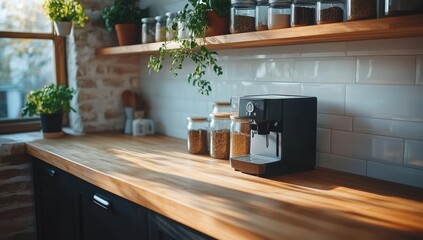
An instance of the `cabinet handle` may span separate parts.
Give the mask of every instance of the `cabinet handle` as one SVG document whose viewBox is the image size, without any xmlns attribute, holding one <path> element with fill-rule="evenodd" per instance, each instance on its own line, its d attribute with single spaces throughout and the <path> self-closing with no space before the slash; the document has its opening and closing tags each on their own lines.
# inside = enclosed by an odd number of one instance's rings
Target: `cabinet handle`
<svg viewBox="0 0 423 240">
<path fill-rule="evenodd" d="M 45 168 L 45 171 L 49 176 L 54 177 L 56 173 L 54 169 L 49 168 Z"/>
<path fill-rule="evenodd" d="M 110 207 L 110 205 L 109 201 L 108 201 L 96 194 L 93 197 L 93 202 L 99 206 L 105 209 L 109 209 Z"/>
</svg>

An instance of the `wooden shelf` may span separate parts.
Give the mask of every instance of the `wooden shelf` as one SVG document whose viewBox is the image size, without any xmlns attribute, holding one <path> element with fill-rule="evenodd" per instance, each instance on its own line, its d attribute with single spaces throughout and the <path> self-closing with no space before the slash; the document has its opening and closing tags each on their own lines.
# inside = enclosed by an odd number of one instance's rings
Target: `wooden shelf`
<svg viewBox="0 0 423 240">
<path fill-rule="evenodd" d="M 206 38 L 208 48 L 211 50 L 244 48 L 263 47 L 296 44 L 314 43 L 378 39 L 404 37 L 423 36 L 423 15 L 414 15 L 410 16 L 392 17 L 387 18 L 347 22 L 321 25 L 317 25 L 282 29 L 233 34 L 216 36 Z M 141 54 L 151 54 L 157 52 L 162 42 L 156 43 L 142 44 L 114 47 L 101 48 L 96 50 L 96 56 L 113 55 Z M 179 46 L 176 44 L 171 44 L 172 49 Z"/>
</svg>

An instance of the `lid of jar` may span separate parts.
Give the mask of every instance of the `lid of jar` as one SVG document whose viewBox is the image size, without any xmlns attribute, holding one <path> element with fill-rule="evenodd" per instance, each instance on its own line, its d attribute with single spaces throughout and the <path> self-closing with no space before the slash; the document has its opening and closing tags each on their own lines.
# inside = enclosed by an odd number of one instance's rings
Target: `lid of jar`
<svg viewBox="0 0 423 240">
<path fill-rule="evenodd" d="M 155 18 L 142 18 L 141 21 L 143 23 L 154 23 L 155 22 Z"/>
<path fill-rule="evenodd" d="M 176 12 L 166 12 L 165 15 L 166 17 L 171 18 L 175 18 L 176 17 L 178 13 Z"/>
<path fill-rule="evenodd" d="M 230 102 L 214 102 L 214 106 L 230 106 L 231 105 Z"/>
<path fill-rule="evenodd" d="M 231 4 L 251 4 L 255 5 L 255 0 L 231 0 Z"/>
<path fill-rule="evenodd" d="M 215 119 L 230 119 L 230 113 L 228 112 L 222 112 L 220 113 L 214 113 L 210 114 L 210 118 L 211 117 Z"/>
<path fill-rule="evenodd" d="M 269 2 L 269 0 L 256 0 L 256 3 L 259 4 L 265 4 Z"/>
<path fill-rule="evenodd" d="M 187 117 L 188 122 L 189 121 L 196 122 L 202 121 L 206 121 L 209 120 L 205 117 Z"/>
<path fill-rule="evenodd" d="M 242 118 L 236 115 L 232 115 L 230 116 L 231 120 L 235 121 L 239 122 L 237 121 L 245 123 L 249 123 L 249 119 L 245 118 Z"/>
<path fill-rule="evenodd" d="M 269 4 L 290 4 L 291 2 L 291 0 L 269 0 Z"/>
<path fill-rule="evenodd" d="M 166 20 L 166 16 L 156 16 L 155 19 L 157 22 L 165 22 Z"/>
</svg>

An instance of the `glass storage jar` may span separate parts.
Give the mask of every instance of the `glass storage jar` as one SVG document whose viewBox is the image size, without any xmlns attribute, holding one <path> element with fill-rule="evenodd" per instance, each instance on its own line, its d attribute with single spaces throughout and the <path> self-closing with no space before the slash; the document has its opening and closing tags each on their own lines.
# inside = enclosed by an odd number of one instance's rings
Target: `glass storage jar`
<svg viewBox="0 0 423 240">
<path fill-rule="evenodd" d="M 178 35 L 177 33 L 178 38 L 182 39 L 190 37 L 189 36 L 189 30 L 186 25 L 186 22 L 182 21 L 183 20 L 178 20 L 178 25 L 177 23 L 178 29 Z M 178 14 L 182 13 L 179 10 Z"/>
<path fill-rule="evenodd" d="M 229 102 L 214 102 L 213 107 L 212 113 L 227 113 L 231 111 L 231 103 Z"/>
<path fill-rule="evenodd" d="M 234 34 L 235 33 L 250 32 L 255 31 L 255 0 L 231 0 L 230 19 L 230 32 Z"/>
<path fill-rule="evenodd" d="M 268 30 L 268 14 L 269 4 L 269 0 L 256 0 L 256 7 L 255 14 L 256 12 L 255 21 L 255 30 L 258 31 Z"/>
<path fill-rule="evenodd" d="M 416 14 L 423 13 L 423 1 L 421 0 L 380 0 L 379 4 L 383 5 L 384 13 L 385 16 L 398 16 L 403 15 Z"/>
<path fill-rule="evenodd" d="M 358 20 L 376 18 L 377 16 L 377 0 L 346 0 L 347 6 L 347 20 L 349 21 L 354 20 Z"/>
<path fill-rule="evenodd" d="M 317 2 L 316 9 L 316 23 L 319 24 L 342 22 L 346 20 L 345 7 L 344 0 L 320 0 Z"/>
<path fill-rule="evenodd" d="M 207 118 L 205 117 L 188 117 L 187 120 L 188 120 L 188 124 L 187 128 L 188 132 L 187 143 L 188 152 L 194 154 L 204 154 L 208 153 L 208 132 L 209 122 Z"/>
<path fill-rule="evenodd" d="M 291 7 L 291 27 L 295 27 L 315 24 L 316 16 L 316 2 L 312 0 L 296 0 L 298 1 L 293 1 Z"/>
<path fill-rule="evenodd" d="M 156 22 L 155 33 L 155 42 L 161 42 L 166 40 L 166 34 L 165 30 L 166 24 L 166 17 L 164 16 L 156 16 L 155 18 Z"/>
<path fill-rule="evenodd" d="M 166 35 L 166 39 L 169 40 L 170 40 L 177 36 L 177 30 L 174 30 L 173 27 L 174 23 L 176 23 L 176 20 L 177 12 L 168 12 L 165 14 L 166 18 L 166 29 L 167 27 Z M 175 25 L 177 29 L 177 24 L 175 24 Z"/>
<path fill-rule="evenodd" d="M 142 43 L 151 43 L 155 41 L 155 19 L 153 18 L 143 18 L 141 19 L 142 25 Z"/>
<path fill-rule="evenodd" d="M 214 158 L 220 159 L 224 159 L 228 160 L 230 152 L 230 113 L 214 113 L 210 115 L 211 119 L 210 126 L 210 156 Z"/>
<path fill-rule="evenodd" d="M 287 28 L 291 26 L 291 19 L 290 21 L 291 15 L 291 1 L 289 0 L 269 0 L 268 21 L 268 28 L 271 29 L 276 29 Z"/>
<path fill-rule="evenodd" d="M 230 139 L 231 146 L 230 149 L 230 158 L 231 158 L 248 155 L 250 152 L 250 127 L 248 119 L 241 118 L 233 116 L 231 116 Z"/>
</svg>

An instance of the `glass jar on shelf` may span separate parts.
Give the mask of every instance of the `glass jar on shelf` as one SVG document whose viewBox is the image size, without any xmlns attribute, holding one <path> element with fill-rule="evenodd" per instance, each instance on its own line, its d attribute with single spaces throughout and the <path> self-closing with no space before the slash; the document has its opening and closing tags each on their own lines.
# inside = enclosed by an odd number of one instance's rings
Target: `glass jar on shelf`
<svg viewBox="0 0 423 240">
<path fill-rule="evenodd" d="M 291 6 L 291 27 L 305 26 L 308 25 L 314 25 L 316 21 L 316 2 L 313 0 L 293 0 Z"/>
<path fill-rule="evenodd" d="M 186 22 L 185 22 L 180 19 L 177 24 L 178 28 L 178 35 L 177 33 L 178 38 L 182 39 L 187 38 L 189 38 L 189 30 L 186 24 Z M 182 12 L 178 12 L 179 15 Z"/>
<path fill-rule="evenodd" d="M 142 25 L 142 43 L 150 43 L 155 42 L 155 29 L 156 25 L 155 22 L 156 22 L 154 18 L 143 18 L 141 19 Z"/>
<path fill-rule="evenodd" d="M 255 9 L 256 5 L 255 0 L 231 0 L 230 17 L 230 31 L 233 35 L 235 33 L 250 32 L 255 31 Z"/>
<path fill-rule="evenodd" d="M 291 25 L 291 1 L 289 0 L 269 0 L 268 21 L 268 28 L 271 29 L 276 29 L 289 28 Z"/>
<path fill-rule="evenodd" d="M 230 153 L 230 113 L 214 113 L 210 115 L 211 119 L 210 126 L 210 156 L 214 158 L 220 159 L 224 159 L 228 160 Z"/>
<path fill-rule="evenodd" d="M 249 121 L 248 119 L 240 118 L 235 116 L 231 116 L 230 140 L 231 145 L 230 150 L 230 158 L 238 157 L 248 155 L 250 152 L 250 128 Z"/>
<path fill-rule="evenodd" d="M 166 15 L 166 29 L 167 27 L 166 36 L 166 40 L 170 40 L 177 36 L 177 30 L 175 30 L 174 31 L 173 26 L 176 22 L 176 27 L 177 25 L 176 20 L 177 12 L 166 12 L 165 17 Z"/>
<path fill-rule="evenodd" d="M 188 120 L 188 124 L 187 128 L 188 132 L 187 143 L 188 152 L 194 154 L 204 154 L 208 153 L 208 132 L 209 122 L 207 118 L 205 117 L 188 117 L 187 120 Z"/>
<path fill-rule="evenodd" d="M 348 21 L 355 20 L 359 20 L 376 18 L 377 16 L 377 0 L 346 0 L 347 8 L 347 19 Z"/>
<path fill-rule="evenodd" d="M 213 104 L 213 108 L 212 113 L 227 113 L 231 111 L 231 103 L 229 102 L 214 102 Z"/>
<path fill-rule="evenodd" d="M 320 0 L 317 2 L 316 9 L 316 23 L 319 24 L 331 23 L 342 22 L 346 20 L 345 7 L 344 0 Z"/>
<path fill-rule="evenodd" d="M 255 12 L 256 16 L 255 17 L 255 30 L 258 31 L 268 30 L 268 14 L 269 4 L 269 0 L 256 0 L 256 8 Z"/>
<path fill-rule="evenodd" d="M 165 30 L 166 26 L 166 17 L 164 16 L 156 16 L 155 18 L 156 22 L 155 33 L 155 42 L 161 42 L 166 40 L 166 34 Z"/>
<path fill-rule="evenodd" d="M 383 8 L 384 13 L 382 13 L 386 16 L 397 16 L 413 14 L 418 14 L 423 13 L 423 1 L 421 0 L 379 0 L 379 4 L 384 6 L 380 7 Z"/>
</svg>

